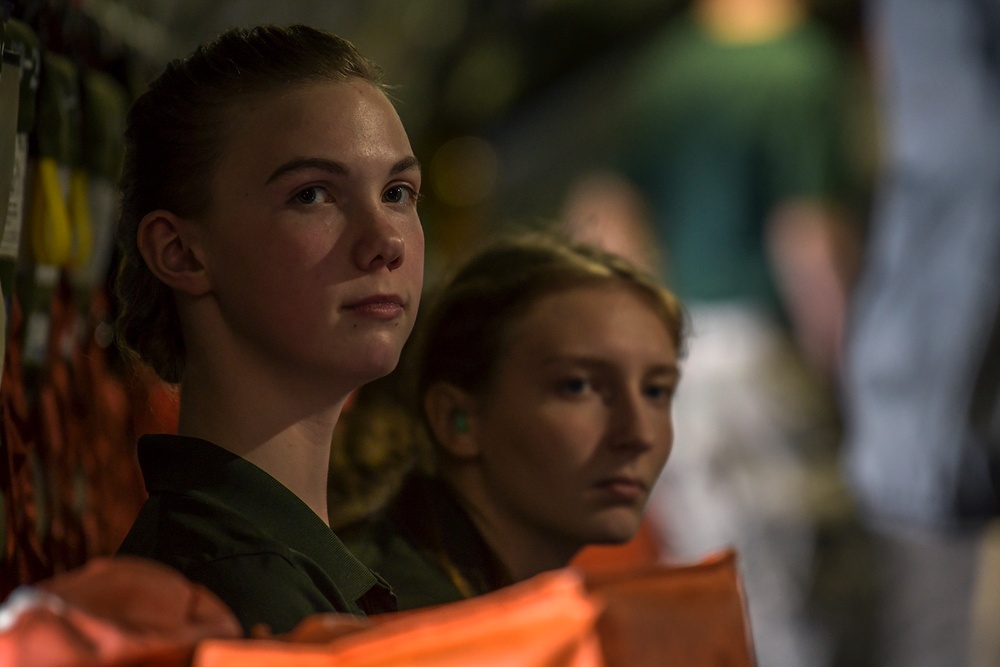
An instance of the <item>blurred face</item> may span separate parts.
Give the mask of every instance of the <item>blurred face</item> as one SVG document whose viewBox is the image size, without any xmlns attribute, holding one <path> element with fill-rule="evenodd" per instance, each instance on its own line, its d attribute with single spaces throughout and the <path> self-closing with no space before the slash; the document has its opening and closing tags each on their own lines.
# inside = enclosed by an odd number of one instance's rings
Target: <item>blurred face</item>
<svg viewBox="0 0 1000 667">
<path fill-rule="evenodd" d="M 544 297 L 509 328 L 505 357 L 497 361 L 498 374 L 489 391 L 477 402 L 471 434 L 477 439 L 480 469 L 488 507 L 485 518 L 502 534 L 526 544 L 551 542 L 572 551 L 590 543 L 615 543 L 630 539 L 638 529 L 648 494 L 668 457 L 673 440 L 671 401 L 678 378 L 676 350 L 665 326 L 646 302 L 626 287 L 606 286 L 568 290 Z"/>
<path fill-rule="evenodd" d="M 402 345 L 411 331 L 422 286 L 424 241 L 416 205 L 421 182 L 419 167 L 397 114 L 383 93 L 364 81 L 320 82 L 252 99 L 229 114 L 221 160 L 211 183 L 212 205 L 199 226 L 205 263 L 226 334 L 245 360 L 272 366 L 282 373 L 297 371 L 341 378 L 350 387 L 384 375 L 395 367 Z"/>
</svg>

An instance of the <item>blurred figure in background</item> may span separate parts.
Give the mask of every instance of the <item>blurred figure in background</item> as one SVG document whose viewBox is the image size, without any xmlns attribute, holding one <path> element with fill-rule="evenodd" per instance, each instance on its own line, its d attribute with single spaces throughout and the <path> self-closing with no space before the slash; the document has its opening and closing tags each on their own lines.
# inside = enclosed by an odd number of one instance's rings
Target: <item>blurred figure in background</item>
<svg viewBox="0 0 1000 667">
<path fill-rule="evenodd" d="M 562 231 L 579 242 L 593 245 L 627 259 L 648 272 L 655 274 L 660 274 L 662 261 L 656 238 L 650 223 L 651 214 L 648 204 L 643 196 L 630 181 L 613 171 L 605 171 L 584 174 L 574 181 L 566 194 L 563 209 L 560 214 Z"/>
<path fill-rule="evenodd" d="M 640 58 L 626 98 L 634 116 L 627 125 L 633 133 L 622 148 L 621 168 L 650 206 L 646 223 L 656 239 L 667 282 L 689 306 L 693 328 L 690 354 L 676 404 L 677 451 L 652 496 L 649 513 L 665 540 L 665 557 L 691 559 L 728 544 L 741 554 L 755 643 L 761 665 L 861 664 L 860 648 L 850 657 L 835 654 L 835 633 L 812 613 L 816 547 L 821 524 L 840 524 L 852 513 L 834 461 L 840 426 L 833 392 L 843 320 L 859 236 L 850 216 L 852 169 L 845 142 L 851 60 L 845 49 L 794 0 L 698 0 L 655 39 Z M 617 203 L 594 203 L 595 187 L 571 189 L 564 211 L 566 227 L 581 237 L 596 232 L 587 219 L 644 217 L 621 183 L 600 192 Z M 609 238 L 608 247 L 642 248 L 642 230 L 629 245 Z"/>
<path fill-rule="evenodd" d="M 937 665 L 998 664 L 996 656 L 969 655 L 973 602 L 987 521 L 1000 512 L 997 469 L 1000 446 L 1000 395 L 997 390 L 1000 360 L 1000 2 L 996 0 L 879 0 L 868 3 L 872 43 L 877 56 L 881 109 L 886 137 L 886 163 L 872 224 L 870 245 L 853 310 L 847 349 L 844 392 L 847 412 L 846 473 L 876 534 L 884 598 L 882 622 L 884 665 L 914 667 Z M 998 619 L 994 615 L 990 634 L 995 636 Z"/>
</svg>

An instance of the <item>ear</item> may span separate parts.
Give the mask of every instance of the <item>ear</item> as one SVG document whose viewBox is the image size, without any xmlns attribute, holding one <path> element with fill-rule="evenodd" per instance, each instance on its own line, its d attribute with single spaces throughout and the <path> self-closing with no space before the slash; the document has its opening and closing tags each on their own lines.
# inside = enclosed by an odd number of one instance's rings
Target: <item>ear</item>
<svg viewBox="0 0 1000 667">
<path fill-rule="evenodd" d="M 423 406 L 433 437 L 443 450 L 458 459 L 475 459 L 480 453 L 477 435 L 476 420 L 473 412 L 474 401 L 468 393 L 449 383 L 440 382 L 430 386 L 424 397 Z"/>
<path fill-rule="evenodd" d="M 137 243 L 139 250 L 153 274 L 169 287 L 192 296 L 201 296 L 211 290 L 209 277 L 201 257 L 197 230 L 194 223 L 165 210 L 157 210 L 149 213 L 140 221 L 137 236 Z"/>
</svg>

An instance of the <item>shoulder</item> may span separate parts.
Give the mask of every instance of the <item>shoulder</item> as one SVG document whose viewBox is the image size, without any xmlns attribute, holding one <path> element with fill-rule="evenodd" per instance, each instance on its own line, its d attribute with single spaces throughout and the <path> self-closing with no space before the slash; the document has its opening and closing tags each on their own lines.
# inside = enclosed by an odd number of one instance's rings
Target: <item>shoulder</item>
<svg viewBox="0 0 1000 667">
<path fill-rule="evenodd" d="M 118 552 L 176 562 L 185 561 L 193 565 L 241 555 L 268 552 L 287 558 L 290 554 L 288 548 L 268 535 L 241 513 L 233 510 L 210 496 L 192 493 L 164 493 L 153 495 L 145 502 Z"/>
<path fill-rule="evenodd" d="M 437 483 L 423 478 L 411 478 L 406 483 L 401 492 L 386 509 L 336 532 L 355 557 L 388 582 L 397 598 L 399 609 L 411 609 L 460 600 L 463 596 L 443 568 L 435 554 L 434 525 L 439 526 L 448 519 L 440 512 Z"/>
<path fill-rule="evenodd" d="M 345 543 L 358 559 L 386 581 L 397 598 L 399 610 L 418 608 L 460 600 L 463 596 L 433 557 L 430 551 L 411 541 L 389 521 L 381 520 L 363 530 L 354 531 L 344 536 Z"/>
<path fill-rule="evenodd" d="M 837 85 L 856 65 L 844 43 L 835 36 L 829 28 L 815 21 L 807 21 L 778 42 L 775 58 L 776 67 L 785 77 L 802 85 L 812 85 L 820 87 L 829 87 Z"/>
</svg>

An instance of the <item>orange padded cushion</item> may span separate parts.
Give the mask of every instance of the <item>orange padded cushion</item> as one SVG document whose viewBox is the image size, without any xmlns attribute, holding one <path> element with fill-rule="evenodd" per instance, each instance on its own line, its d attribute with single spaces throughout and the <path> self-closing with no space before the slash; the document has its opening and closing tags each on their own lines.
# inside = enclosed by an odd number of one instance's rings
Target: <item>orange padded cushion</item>
<svg viewBox="0 0 1000 667">
<path fill-rule="evenodd" d="M 317 620 L 307 619 L 308 633 L 297 628 L 290 636 L 309 634 L 313 643 L 292 643 L 277 640 L 203 641 L 195 656 L 194 667 L 320 667 L 383 667 L 403 665 L 418 667 L 599 667 L 603 664 L 594 629 L 599 607 L 585 592 L 580 576 L 569 569 L 545 574 L 488 595 L 430 608 L 373 617 L 365 621 L 329 618 L 333 641 L 324 642 Z"/>
<path fill-rule="evenodd" d="M 160 563 L 131 557 L 93 559 L 82 567 L 16 591 L 0 609 L 0 665 L 7 667 L 61 667 L 69 665 L 106 666 L 183 667 L 188 665 L 196 643 L 207 637 L 238 637 L 243 632 L 234 615 L 214 594 Z"/>
<path fill-rule="evenodd" d="M 693 565 L 656 565 L 625 571 L 613 571 L 588 575 L 587 585 L 593 594 L 604 602 L 604 609 L 598 621 L 598 631 L 608 665 L 635 667 L 667 665 L 684 665 L 692 667 L 752 667 L 755 663 L 745 604 L 734 552 L 726 550 Z"/>
<path fill-rule="evenodd" d="M 0 629 L 0 665 L 50 667 L 63 665 L 173 667 L 384 667 L 406 665 L 417 667 L 640 667 L 666 665 L 693 667 L 754 667 L 754 658 L 734 552 L 726 551 L 692 565 L 658 565 L 591 573 L 572 568 L 549 572 L 491 594 L 436 607 L 363 618 L 339 614 L 320 614 L 307 618 L 293 632 L 276 637 L 241 639 L 238 622 L 212 594 L 159 564 L 137 559 L 95 559 L 83 568 L 39 583 L 34 590 L 41 599 L 18 611 L 10 600 L 0 610 L 16 618 Z"/>
<path fill-rule="evenodd" d="M 393 665 L 456 667 L 460 665 L 527 667 L 643 667 L 647 665 L 683 665 L 687 667 L 754 667 L 754 660 L 735 554 L 727 550 L 693 565 L 656 565 L 591 573 L 572 568 L 551 572 L 487 595 L 436 607 L 360 619 L 334 615 L 316 615 L 284 637 L 240 641 L 208 640 L 199 645 L 193 667 L 386 667 Z"/>
</svg>

